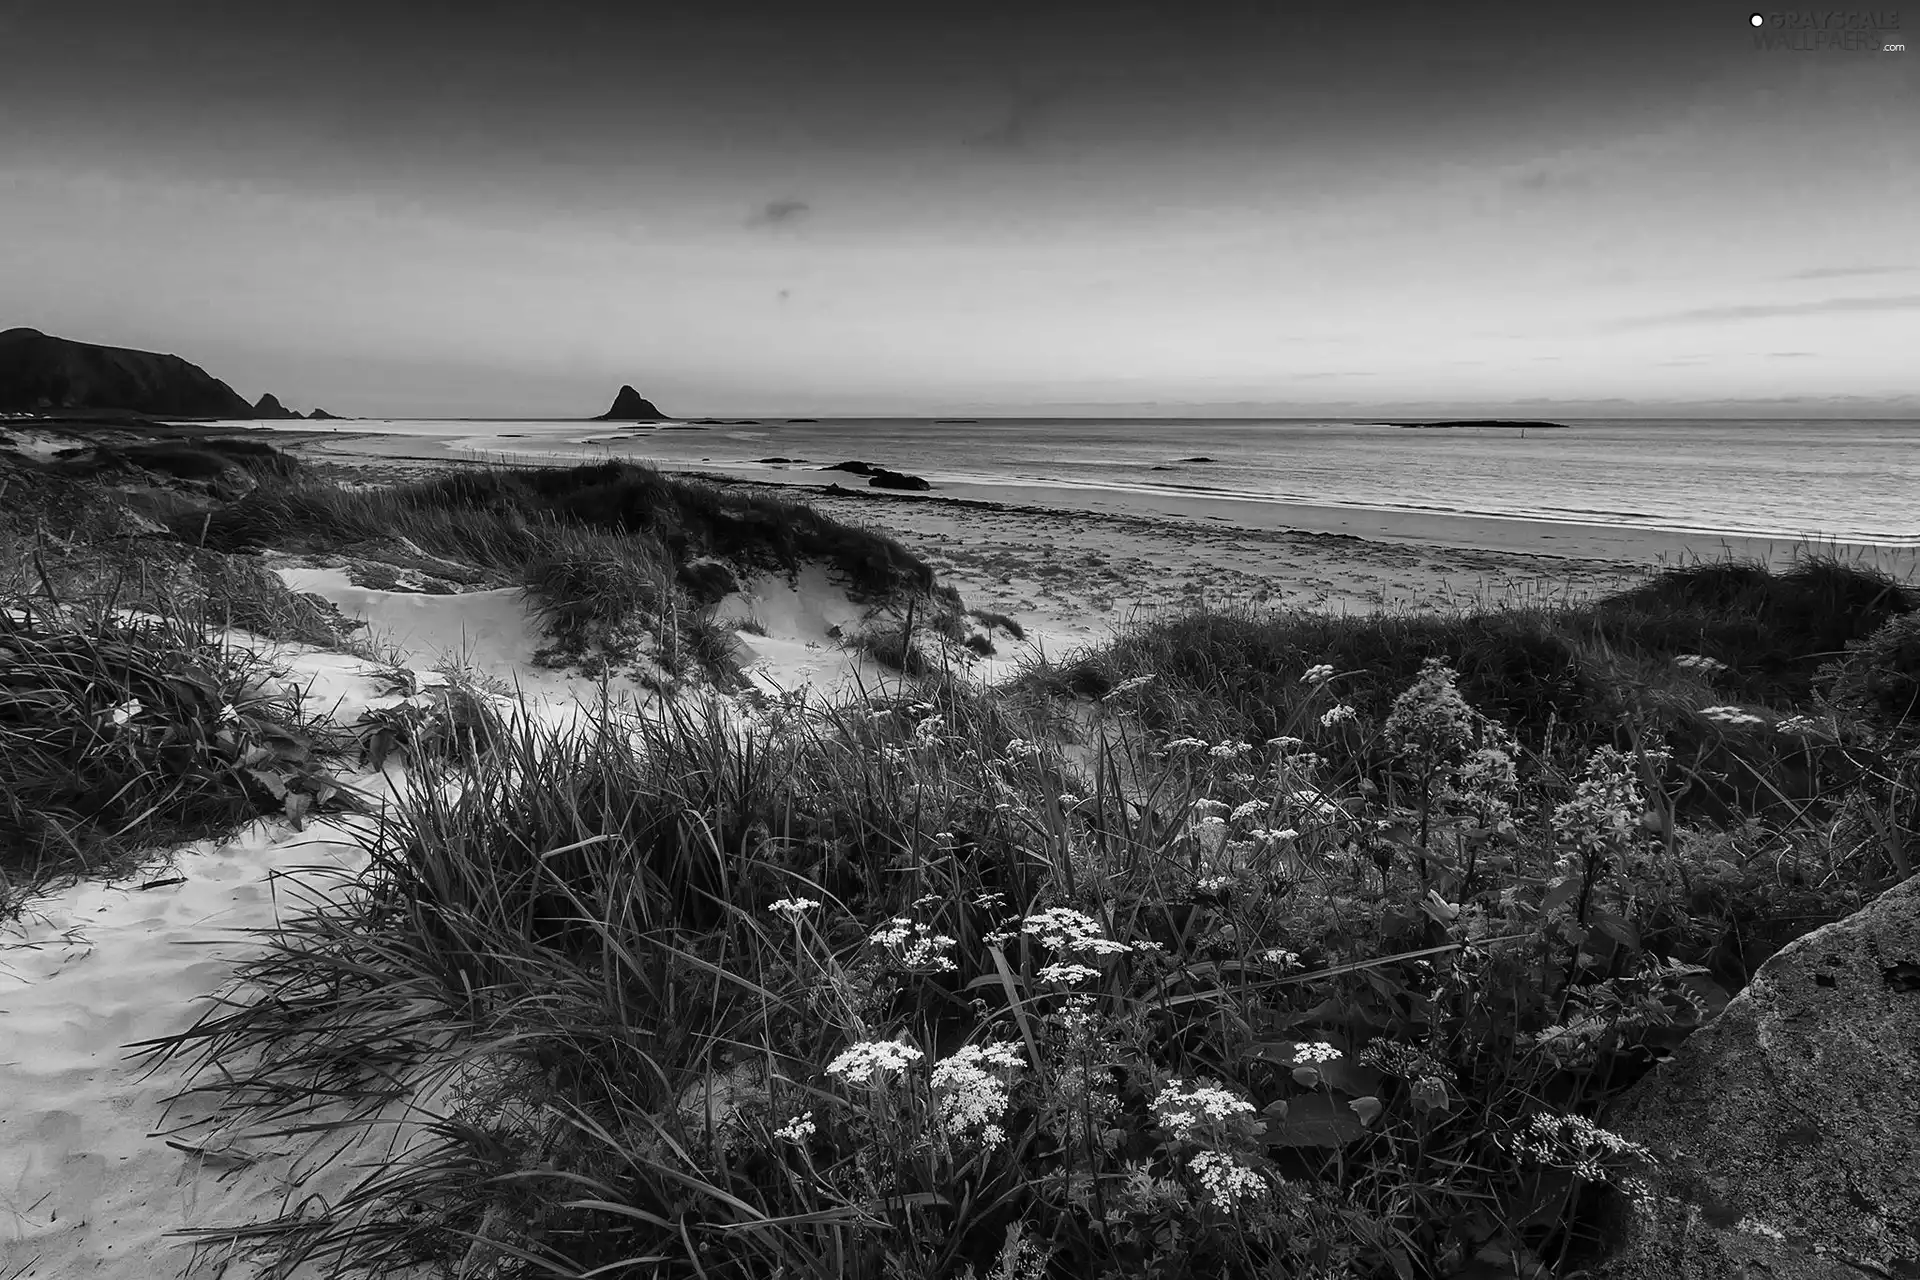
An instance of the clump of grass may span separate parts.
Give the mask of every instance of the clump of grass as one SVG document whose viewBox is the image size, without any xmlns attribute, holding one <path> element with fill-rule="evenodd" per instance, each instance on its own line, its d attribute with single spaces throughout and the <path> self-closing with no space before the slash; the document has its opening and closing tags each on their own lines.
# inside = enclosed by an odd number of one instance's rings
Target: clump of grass
<svg viewBox="0 0 1920 1280">
<path fill-rule="evenodd" d="M 305 737 L 293 726 L 293 707 L 259 692 L 259 665 L 247 654 L 212 642 L 174 618 L 91 616 L 19 600 L 0 612 L 0 912 L 17 907 L 23 897 L 69 876 L 125 870 L 142 853 L 225 831 L 262 814 L 300 815 L 339 794 L 321 772 Z"/>
</svg>

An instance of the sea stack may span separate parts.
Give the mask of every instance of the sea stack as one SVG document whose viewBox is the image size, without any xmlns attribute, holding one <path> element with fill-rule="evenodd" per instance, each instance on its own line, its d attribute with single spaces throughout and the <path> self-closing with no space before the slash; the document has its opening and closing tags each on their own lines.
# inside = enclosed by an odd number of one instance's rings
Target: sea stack
<svg viewBox="0 0 1920 1280">
<path fill-rule="evenodd" d="M 645 399 L 630 385 L 622 385 L 610 409 L 595 420 L 600 421 L 663 421 L 667 419 L 651 402 Z"/>
<path fill-rule="evenodd" d="M 262 395 L 253 407 L 252 416 L 258 419 L 291 419 L 301 417 L 300 413 L 286 409 L 273 393 L 267 393 Z"/>
<path fill-rule="evenodd" d="M 248 419 L 255 416 L 255 409 L 224 382 L 177 356 L 70 341 L 26 327 L 0 332 L 0 411 L 38 413 L 109 411 L 200 418 Z"/>
</svg>

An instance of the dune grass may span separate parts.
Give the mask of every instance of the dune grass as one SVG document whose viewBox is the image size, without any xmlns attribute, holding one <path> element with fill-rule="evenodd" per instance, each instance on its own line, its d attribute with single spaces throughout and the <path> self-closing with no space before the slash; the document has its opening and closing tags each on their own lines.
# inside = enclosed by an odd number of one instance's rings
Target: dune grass
<svg viewBox="0 0 1920 1280">
<path fill-rule="evenodd" d="M 1353 618 L 1216 609 L 1156 620 L 981 691 L 922 649 L 968 639 L 960 602 L 899 544 L 806 512 L 616 466 L 455 474 L 427 484 L 360 493 L 269 470 L 239 501 L 179 510 L 172 538 L 90 507 L 8 530 L 17 553 L 0 626 L 0 842 L 11 883 L 85 871 L 146 841 L 318 803 L 326 778 L 282 711 L 250 705 L 245 662 L 206 648 L 210 620 L 246 615 L 300 626 L 246 550 L 377 546 L 484 567 L 527 586 L 560 644 L 604 651 L 632 642 L 663 666 L 721 659 L 695 561 L 784 568 L 825 559 L 845 581 L 906 605 L 853 640 L 908 674 L 844 703 L 686 692 L 643 715 L 606 701 L 572 729 L 469 710 L 367 726 L 364 753 L 409 752 L 410 791 L 380 818 L 366 874 L 278 929 L 189 1030 L 144 1047 L 152 1061 L 184 1060 L 230 1116 L 285 1134 L 366 1134 L 380 1158 L 345 1198 L 237 1231 L 317 1262 L 443 1261 L 461 1275 L 947 1278 L 1559 1276 L 1598 1260 L 1644 1153 L 1604 1129 L 1609 1103 L 1719 1009 L 1776 949 L 1912 873 L 1920 818 L 1920 603 L 1907 587 L 1819 557 L 1780 573 L 1738 564 L 1685 566 L 1593 603 Z M 192 616 L 130 623 L 105 605 L 137 578 L 122 544 L 144 543 L 203 592 Z"/>
<path fill-rule="evenodd" d="M 1867 574 L 1818 565 L 1776 576 L 1695 567 L 1594 607 L 1445 618 L 1196 615 L 1149 624 L 1001 690 L 975 691 L 941 671 L 851 703 L 674 701 L 658 719 L 607 707 L 577 732 L 521 726 L 443 785 L 427 773 L 383 826 L 363 882 L 271 937 L 234 992 L 152 1053 L 202 1064 L 208 1088 L 265 1125 L 378 1130 L 404 1104 L 426 1130 L 339 1203 L 271 1226 L 296 1253 L 333 1261 L 433 1257 L 542 1275 L 734 1277 L 1412 1276 L 1565 1274 L 1601 1256 L 1612 1215 L 1638 1188 L 1641 1152 L 1602 1129 L 1608 1103 L 1718 1009 L 1771 951 L 1910 873 L 1920 766 L 1912 598 Z M 1707 770 L 1733 761 L 1774 783 L 1793 765 L 1809 771 L 1808 798 L 1724 792 L 1720 808 L 1688 804 Z M 1086 743 L 1053 741 L 1063 718 L 1084 726 Z"/>
</svg>

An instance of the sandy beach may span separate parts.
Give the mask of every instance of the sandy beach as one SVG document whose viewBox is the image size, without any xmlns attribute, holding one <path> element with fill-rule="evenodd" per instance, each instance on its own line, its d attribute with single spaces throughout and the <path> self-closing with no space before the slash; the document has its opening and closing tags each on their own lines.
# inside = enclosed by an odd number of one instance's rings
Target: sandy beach
<svg viewBox="0 0 1920 1280">
<path fill-rule="evenodd" d="M 1663 561 L 1751 554 L 1777 560 L 1791 555 L 1791 545 L 1751 540 L 1745 545 L 1694 543 L 1682 538 L 1589 526 L 1520 527 L 1519 523 L 1197 498 L 1167 498 L 1149 511 L 1115 497 L 1036 486 L 943 486 L 937 494 L 901 493 L 861 487 L 857 476 L 790 466 L 772 474 L 702 468 L 670 472 L 790 497 L 800 488 L 808 502 L 835 519 L 893 534 L 922 556 L 974 607 L 1012 615 L 1049 656 L 1102 637 L 1126 620 L 1201 603 L 1301 608 L 1340 614 L 1589 597 L 1632 582 Z M 285 442 L 311 464 L 370 481 L 418 479 L 450 467 L 485 465 L 405 436 L 286 432 Z M 530 455 L 512 458 L 513 464 L 575 465 L 580 459 Z"/>
</svg>

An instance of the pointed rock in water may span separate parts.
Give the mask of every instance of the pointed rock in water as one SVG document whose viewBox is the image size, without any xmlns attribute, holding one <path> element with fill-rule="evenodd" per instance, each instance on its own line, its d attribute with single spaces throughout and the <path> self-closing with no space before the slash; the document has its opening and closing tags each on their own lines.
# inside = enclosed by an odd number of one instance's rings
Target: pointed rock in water
<svg viewBox="0 0 1920 1280">
<path fill-rule="evenodd" d="M 316 407 L 307 415 L 310 420 L 337 420 L 337 416 L 330 413 L 322 408 Z"/>
<path fill-rule="evenodd" d="M 1647 1147 L 1659 1163 L 1650 1175 L 1652 1198 L 1624 1210 L 1616 1255 L 1597 1272 L 1611 1280 L 1729 1280 L 1762 1274 L 1780 1280 L 1854 1280 L 1863 1275 L 1920 1275 L 1920 971 L 1920 875 L 1887 890 L 1854 915 L 1801 937 L 1772 956 L 1716 1019 L 1681 1043 L 1675 1056 L 1629 1090 L 1604 1121 L 1606 1127 Z"/>
<path fill-rule="evenodd" d="M 610 409 L 595 420 L 600 421 L 664 421 L 667 416 L 662 413 L 649 401 L 641 397 L 631 385 L 622 385 Z"/>
<path fill-rule="evenodd" d="M 39 413 L 112 410 L 164 416 L 239 419 L 253 418 L 254 409 L 226 383 L 178 356 L 71 341 L 27 328 L 0 331 L 0 411 Z"/>
<path fill-rule="evenodd" d="M 273 393 L 267 393 L 262 395 L 253 407 L 252 416 L 259 419 L 293 419 L 302 416 L 296 412 L 286 409 Z"/>
</svg>

